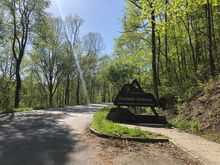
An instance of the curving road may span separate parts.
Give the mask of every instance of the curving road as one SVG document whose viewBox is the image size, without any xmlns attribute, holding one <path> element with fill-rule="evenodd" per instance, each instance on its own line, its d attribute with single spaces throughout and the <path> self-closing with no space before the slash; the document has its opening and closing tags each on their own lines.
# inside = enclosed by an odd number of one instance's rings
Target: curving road
<svg viewBox="0 0 220 165">
<path fill-rule="evenodd" d="M 68 107 L 62 108 L 43 110 L 39 110 L 17 113 L 0 115 L 0 165 L 71 165 L 83 165 L 98 164 L 93 156 L 91 144 L 88 144 L 85 140 L 83 135 L 85 128 L 91 121 L 93 113 L 106 105 L 94 105 Z"/>
</svg>

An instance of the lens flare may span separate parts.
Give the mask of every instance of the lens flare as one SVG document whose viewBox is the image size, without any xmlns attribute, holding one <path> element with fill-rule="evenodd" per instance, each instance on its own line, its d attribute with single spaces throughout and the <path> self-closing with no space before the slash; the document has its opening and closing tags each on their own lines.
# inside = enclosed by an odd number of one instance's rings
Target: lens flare
<svg viewBox="0 0 220 165">
<path fill-rule="evenodd" d="M 78 73 L 79 71 L 81 81 L 82 83 L 83 89 L 86 99 L 86 104 L 88 104 L 90 102 L 87 89 L 85 80 L 83 76 L 83 74 L 78 58 L 77 54 L 74 52 L 74 48 L 72 44 L 71 45 L 72 53 L 73 53 L 75 61 L 74 61 L 77 67 Z M 56 0 L 56 2 L 59 12 L 60 16 L 64 23 L 65 29 L 68 39 L 69 41 L 71 37 L 70 38 L 70 34 L 67 26 L 65 23 L 65 16 L 64 16 L 62 8 L 59 2 L 59 0 Z"/>
</svg>

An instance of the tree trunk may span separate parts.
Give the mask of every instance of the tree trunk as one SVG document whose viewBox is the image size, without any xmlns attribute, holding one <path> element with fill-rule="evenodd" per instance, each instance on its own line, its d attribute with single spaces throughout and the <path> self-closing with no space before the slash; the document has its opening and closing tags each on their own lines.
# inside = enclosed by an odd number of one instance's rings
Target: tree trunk
<svg viewBox="0 0 220 165">
<path fill-rule="evenodd" d="M 65 95 L 65 102 L 64 100 L 65 104 L 65 105 L 69 105 L 69 101 L 70 103 L 69 99 L 69 95 L 70 91 L 69 93 L 70 87 L 70 76 L 68 73 L 66 82 Z"/>
<path fill-rule="evenodd" d="M 169 61 L 168 58 L 168 43 L 167 28 L 167 23 L 168 19 L 167 12 L 167 6 L 169 2 L 167 1 L 169 0 L 165 0 L 166 9 L 165 10 L 165 35 L 164 37 L 165 41 L 164 42 L 165 46 L 164 44 L 165 48 L 165 56 L 166 64 L 166 68 L 168 72 L 168 75 L 170 73 L 170 69 L 168 61 Z"/>
<path fill-rule="evenodd" d="M 218 63 L 219 65 L 218 52 L 218 46 L 216 42 L 215 29 L 214 16 L 213 12 L 213 8 L 211 8 L 211 20 L 212 30 L 213 40 L 213 44 L 215 52 L 214 53 L 217 65 Z"/>
<path fill-rule="evenodd" d="M 195 45 L 196 59 L 199 64 L 201 61 L 201 57 L 200 59 L 201 55 L 201 51 L 200 50 L 201 46 L 199 42 L 198 34 L 195 34 L 194 38 L 195 36 Z"/>
<path fill-rule="evenodd" d="M 212 77 L 216 76 L 215 75 L 215 66 L 213 57 L 212 46 L 212 28 L 211 13 L 211 5 L 209 1 L 210 0 L 207 0 L 206 10 L 207 16 L 207 26 L 208 42 L 208 50 L 209 58 L 210 72 Z"/>
<path fill-rule="evenodd" d="M 159 35 L 158 38 L 158 50 L 157 54 L 158 58 L 157 59 L 157 71 L 158 85 L 161 86 L 160 75 L 160 59 L 161 45 L 161 40 Z"/>
<path fill-rule="evenodd" d="M 106 100 L 107 89 L 107 85 L 104 81 L 103 85 L 103 89 L 102 98 L 102 102 L 104 102 L 105 104 Z"/>
<path fill-rule="evenodd" d="M 51 85 L 49 85 L 49 107 L 52 107 L 53 97 L 53 93 L 52 89 L 53 89 Z"/>
<path fill-rule="evenodd" d="M 182 74 L 181 65 L 180 56 L 178 44 L 177 37 L 176 38 L 176 34 L 174 31 L 174 41 L 176 49 L 176 53 L 178 66 L 179 72 L 176 73 L 179 73 L 179 80 L 181 81 L 179 81 L 181 85 L 182 81 Z"/>
<path fill-rule="evenodd" d="M 52 103 L 53 97 L 51 93 L 49 95 L 49 107 L 52 107 Z"/>
<path fill-rule="evenodd" d="M 21 61 L 16 61 L 16 82 L 15 97 L 15 108 L 19 108 L 20 98 L 21 83 L 20 72 L 20 67 Z"/>
<path fill-rule="evenodd" d="M 93 94 L 94 89 L 93 78 L 91 78 L 90 83 L 90 99 L 91 103 L 94 103 L 94 94 L 93 96 L 94 92 Z"/>
<path fill-rule="evenodd" d="M 76 104 L 79 105 L 80 103 L 80 76 L 78 72 L 77 79 L 77 83 L 76 96 Z"/>
<path fill-rule="evenodd" d="M 193 63 L 194 72 L 198 71 L 197 70 L 197 63 L 195 55 L 194 46 L 193 45 L 192 38 L 190 30 L 190 19 L 188 13 L 187 15 L 187 29 L 186 27 L 187 30 L 189 41 L 190 46 L 191 50 L 192 59 Z"/>
<path fill-rule="evenodd" d="M 156 55 L 156 39 L 155 30 L 156 26 L 155 19 L 155 13 L 154 8 L 151 13 L 151 22 L 152 26 L 151 24 L 152 34 L 152 62 L 153 78 L 153 84 L 154 94 L 158 103 L 159 103 L 159 98 L 158 85 L 157 70 Z"/>
</svg>

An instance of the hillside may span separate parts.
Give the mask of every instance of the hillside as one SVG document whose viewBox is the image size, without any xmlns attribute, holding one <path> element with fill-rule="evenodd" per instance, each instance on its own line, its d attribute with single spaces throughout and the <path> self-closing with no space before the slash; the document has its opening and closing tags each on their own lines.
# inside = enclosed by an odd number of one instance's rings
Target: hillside
<svg viewBox="0 0 220 165">
<path fill-rule="evenodd" d="M 215 141 L 220 142 L 220 79 L 218 79 L 218 80 L 204 84 L 198 89 L 196 93 L 183 104 L 181 105 L 179 109 L 180 115 L 181 116 L 188 122 L 192 124 L 196 127 L 196 132 L 210 139 Z"/>
</svg>

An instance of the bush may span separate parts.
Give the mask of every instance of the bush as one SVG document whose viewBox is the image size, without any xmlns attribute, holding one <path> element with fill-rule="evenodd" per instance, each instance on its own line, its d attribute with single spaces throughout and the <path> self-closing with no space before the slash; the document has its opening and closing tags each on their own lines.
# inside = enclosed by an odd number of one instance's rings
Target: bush
<svg viewBox="0 0 220 165">
<path fill-rule="evenodd" d="M 190 131 L 195 132 L 199 130 L 199 125 L 197 121 L 195 120 L 190 121 L 186 120 L 184 116 L 182 115 L 177 116 L 175 119 L 174 118 L 171 122 L 173 126 L 181 129 Z"/>
</svg>

